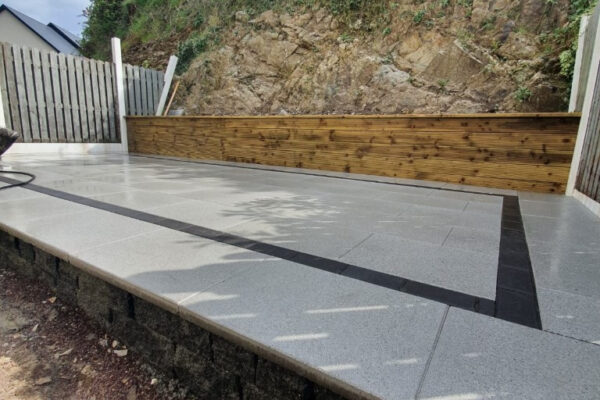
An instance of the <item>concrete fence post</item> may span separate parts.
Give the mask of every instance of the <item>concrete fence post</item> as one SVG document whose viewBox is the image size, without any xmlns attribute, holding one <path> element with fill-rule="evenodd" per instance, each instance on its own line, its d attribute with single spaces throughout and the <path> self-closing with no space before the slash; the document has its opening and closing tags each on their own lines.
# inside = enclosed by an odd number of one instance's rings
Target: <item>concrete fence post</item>
<svg viewBox="0 0 600 400">
<path fill-rule="evenodd" d="M 1 95 L 2 89 L 0 86 L 0 128 L 5 128 L 6 126 L 6 122 L 4 112 L 2 94 Z M 1 63 L 3 61 L 1 60 L 0 60 Z"/>
<path fill-rule="evenodd" d="M 169 60 L 167 68 L 165 73 L 164 80 L 164 84 L 160 98 L 155 115 L 158 116 L 162 116 L 163 111 L 166 103 L 172 80 L 175 72 L 175 70 L 178 60 L 176 56 L 172 55 Z"/>
<path fill-rule="evenodd" d="M 115 69 L 116 95 L 117 95 L 117 111 L 122 150 L 123 152 L 128 153 L 128 140 L 126 120 L 125 121 L 126 112 L 124 88 L 124 83 L 123 68 L 121 52 L 121 40 L 115 37 L 111 39 L 111 43 L 113 62 Z"/>
<path fill-rule="evenodd" d="M 589 18 L 588 16 L 582 16 L 580 22 L 580 26 L 578 38 L 578 44 L 572 82 L 569 107 L 568 112 L 582 111 L 577 109 L 577 103 L 580 90 L 585 90 L 585 87 L 581 87 L 582 61 Z M 582 67 L 588 67 L 587 65 Z"/>
</svg>

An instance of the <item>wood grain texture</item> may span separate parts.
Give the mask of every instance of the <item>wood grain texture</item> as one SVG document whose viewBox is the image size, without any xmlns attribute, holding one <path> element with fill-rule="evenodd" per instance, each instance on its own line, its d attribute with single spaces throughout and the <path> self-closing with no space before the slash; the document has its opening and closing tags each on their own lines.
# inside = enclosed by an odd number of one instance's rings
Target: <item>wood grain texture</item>
<svg viewBox="0 0 600 400">
<path fill-rule="evenodd" d="M 127 117 L 130 152 L 200 159 L 242 162 L 377 175 L 402 178 L 429 180 L 508 189 L 563 193 L 566 186 L 580 115 L 563 113 L 539 114 L 512 114 L 429 115 L 365 116 L 276 116 L 254 117 Z"/>
</svg>

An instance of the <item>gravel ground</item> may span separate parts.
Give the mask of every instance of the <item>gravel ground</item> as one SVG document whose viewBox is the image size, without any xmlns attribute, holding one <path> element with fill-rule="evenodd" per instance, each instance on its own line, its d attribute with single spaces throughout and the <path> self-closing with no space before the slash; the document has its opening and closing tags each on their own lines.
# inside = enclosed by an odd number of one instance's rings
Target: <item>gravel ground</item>
<svg viewBox="0 0 600 400">
<path fill-rule="evenodd" d="M 115 400 L 192 399 L 186 393 L 186 389 L 158 374 L 85 316 L 81 310 L 62 303 L 41 283 L 23 278 L 0 266 L 0 400 L 77 399 L 95 400 L 106 399 Z"/>
</svg>

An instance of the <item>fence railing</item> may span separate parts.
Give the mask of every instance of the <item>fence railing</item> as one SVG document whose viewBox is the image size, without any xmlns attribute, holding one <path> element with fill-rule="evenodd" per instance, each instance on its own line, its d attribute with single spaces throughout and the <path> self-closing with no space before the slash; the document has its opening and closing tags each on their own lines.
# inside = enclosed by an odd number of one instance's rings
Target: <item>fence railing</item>
<svg viewBox="0 0 600 400">
<path fill-rule="evenodd" d="M 111 63 L 4 43 L 0 43 L 0 92 L 6 126 L 20 133 L 20 141 L 27 143 L 118 143 L 120 138 L 116 101 L 114 65 Z M 153 115 L 163 86 L 163 73 L 136 66 L 124 65 L 127 113 L 133 115 Z"/>
</svg>

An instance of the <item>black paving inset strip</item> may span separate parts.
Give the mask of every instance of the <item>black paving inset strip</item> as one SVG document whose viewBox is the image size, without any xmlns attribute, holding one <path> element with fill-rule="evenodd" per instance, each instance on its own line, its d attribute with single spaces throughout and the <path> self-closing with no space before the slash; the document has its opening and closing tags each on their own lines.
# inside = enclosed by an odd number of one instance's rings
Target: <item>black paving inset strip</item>
<svg viewBox="0 0 600 400">
<path fill-rule="evenodd" d="M 533 271 L 525 234 L 518 196 L 504 196 L 503 202 L 500 245 L 494 317 L 517 323 L 538 329 L 542 329 L 541 320 Z"/>
<path fill-rule="evenodd" d="M 204 227 L 191 224 L 119 206 L 29 183 L 26 188 L 33 191 L 120 215 L 219 242 L 282 259 L 379 286 L 447 304 L 447 305 L 492 316 L 494 315 L 495 304 L 493 300 L 479 297 L 380 272 L 334 260 L 254 240 Z M 0 180 L 10 183 L 17 180 L 1 177 Z"/>
</svg>

